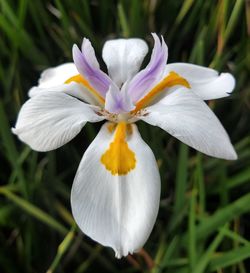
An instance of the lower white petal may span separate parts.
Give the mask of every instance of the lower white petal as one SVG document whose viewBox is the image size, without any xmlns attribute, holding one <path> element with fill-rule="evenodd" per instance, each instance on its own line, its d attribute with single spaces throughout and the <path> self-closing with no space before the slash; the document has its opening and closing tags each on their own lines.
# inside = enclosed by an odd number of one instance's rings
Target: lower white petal
<svg viewBox="0 0 250 273">
<path fill-rule="evenodd" d="M 230 160 L 235 160 L 237 156 L 226 132 L 220 122 L 211 110 L 197 95 L 193 94 L 191 90 L 184 88 L 180 88 L 170 93 L 169 93 L 161 100 L 156 104 L 147 108 L 147 114 L 140 118 L 149 124 L 158 126 L 166 131 L 181 141 L 199 151 L 214 157 L 222 158 Z"/>
<path fill-rule="evenodd" d="M 185 63 L 174 63 L 166 65 L 166 74 L 168 74 L 171 70 L 177 73 L 181 76 L 185 78 L 189 83 L 192 91 L 204 100 L 216 99 L 229 96 L 233 90 L 235 86 L 235 80 L 233 76 L 229 73 L 223 73 L 219 74 L 216 70 L 197 65 Z"/>
<path fill-rule="evenodd" d="M 135 125 L 131 125 L 132 133 L 127 138 L 127 143 L 130 150 L 134 152 L 136 159 L 136 163 L 135 168 L 131 170 L 125 175 L 114 175 L 105 167 L 101 161 L 102 156 L 109 148 L 114 136 L 114 132 L 111 133 L 108 123 L 105 123 L 98 134 L 85 153 L 81 162 L 74 181 L 71 194 L 71 202 L 73 215 L 77 223 L 83 232 L 94 240 L 102 244 L 113 248 L 118 258 L 125 256 L 138 250 L 143 246 L 150 234 L 157 216 L 159 206 L 160 192 L 160 180 L 159 173 L 155 158 L 151 150 L 142 139 Z"/>
<path fill-rule="evenodd" d="M 17 136 L 18 134 L 19 139 L 28 144 L 33 149 L 39 151 L 47 151 L 55 149 L 63 145 L 68 142 L 78 134 L 87 121 L 96 122 L 102 120 L 103 118 L 97 115 L 92 107 L 64 93 L 50 92 L 46 92 L 33 97 L 26 102 L 22 107 L 19 113 L 15 128 L 11 129 Z"/>
</svg>

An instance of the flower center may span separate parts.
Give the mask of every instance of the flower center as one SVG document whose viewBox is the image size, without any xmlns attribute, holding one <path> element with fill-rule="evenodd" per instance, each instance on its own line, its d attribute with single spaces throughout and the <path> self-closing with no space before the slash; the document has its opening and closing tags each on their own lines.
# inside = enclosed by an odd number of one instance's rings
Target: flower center
<svg viewBox="0 0 250 273">
<path fill-rule="evenodd" d="M 115 114 L 111 113 L 104 109 L 105 100 L 90 84 L 83 76 L 79 74 L 72 77 L 65 81 L 65 85 L 72 82 L 76 82 L 82 84 L 89 92 L 93 94 L 96 99 L 101 103 L 101 107 L 103 107 L 103 110 L 99 110 L 97 114 L 104 115 L 107 120 L 117 123 L 125 121 L 131 123 L 137 121 L 139 116 L 146 114 L 144 108 L 151 104 L 157 97 L 168 88 L 173 86 L 180 85 L 190 88 L 190 85 L 188 81 L 175 72 L 171 71 L 163 80 L 156 85 L 142 98 L 136 103 L 135 109 L 130 112 L 126 113 Z"/>
</svg>

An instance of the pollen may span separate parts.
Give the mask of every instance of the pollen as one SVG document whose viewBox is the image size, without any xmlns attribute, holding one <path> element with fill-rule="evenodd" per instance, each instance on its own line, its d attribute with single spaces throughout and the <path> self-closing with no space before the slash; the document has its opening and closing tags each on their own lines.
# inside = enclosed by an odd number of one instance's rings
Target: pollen
<svg viewBox="0 0 250 273">
<path fill-rule="evenodd" d="M 78 75 L 73 76 L 66 80 L 65 83 L 66 84 L 68 84 L 72 82 L 76 82 L 81 84 L 85 86 L 89 92 L 91 92 L 103 105 L 105 102 L 105 100 L 90 84 L 82 75 L 78 74 Z"/>
<path fill-rule="evenodd" d="M 110 171 L 112 175 L 119 175 L 119 176 L 128 174 L 131 171 L 136 168 L 136 160 L 135 153 L 130 149 L 126 140 L 127 134 L 132 134 L 132 127 L 124 122 L 120 122 L 116 128 L 113 142 L 111 142 L 108 149 L 101 157 L 101 162 L 105 167 L 109 171 Z M 108 127 L 109 133 L 110 131 L 110 127 Z"/>
<path fill-rule="evenodd" d="M 151 103 L 152 99 L 153 100 L 161 93 L 167 88 L 179 85 L 186 86 L 184 87 L 190 88 L 190 86 L 187 80 L 175 72 L 171 71 L 168 76 L 167 76 L 152 89 L 150 90 L 148 94 L 143 97 L 142 99 L 137 102 L 136 107 L 132 112 L 132 113 L 136 113 L 137 112 Z"/>
</svg>

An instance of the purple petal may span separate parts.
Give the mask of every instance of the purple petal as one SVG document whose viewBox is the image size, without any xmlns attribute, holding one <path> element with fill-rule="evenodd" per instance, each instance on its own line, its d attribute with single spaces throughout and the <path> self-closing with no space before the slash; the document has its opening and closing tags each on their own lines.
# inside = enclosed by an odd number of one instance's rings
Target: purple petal
<svg viewBox="0 0 250 273">
<path fill-rule="evenodd" d="M 146 95 L 149 90 L 160 80 L 166 64 L 168 55 L 168 51 L 167 46 L 163 38 L 161 44 L 159 37 L 154 33 L 152 33 L 155 42 L 153 50 L 150 61 L 146 68 L 138 73 L 131 81 L 128 88 L 128 93 L 134 103 L 136 102 Z"/>
<path fill-rule="evenodd" d="M 112 84 L 110 87 L 108 92 L 107 93 L 105 103 L 105 109 L 111 113 L 119 114 L 120 113 L 126 113 L 132 111 L 135 107 L 135 106 L 132 102 L 130 97 L 129 97 L 126 89 L 126 83 L 124 86 L 121 91 L 116 85 Z"/>
<path fill-rule="evenodd" d="M 108 76 L 108 75 L 103 72 L 100 70 L 98 62 L 95 56 L 94 50 L 89 41 L 89 40 L 84 38 L 82 45 L 82 53 L 76 45 L 73 46 L 73 59 L 75 64 L 78 71 L 90 84 L 90 85 L 104 97 L 105 97 L 106 94 L 112 81 L 111 80 Z"/>
</svg>

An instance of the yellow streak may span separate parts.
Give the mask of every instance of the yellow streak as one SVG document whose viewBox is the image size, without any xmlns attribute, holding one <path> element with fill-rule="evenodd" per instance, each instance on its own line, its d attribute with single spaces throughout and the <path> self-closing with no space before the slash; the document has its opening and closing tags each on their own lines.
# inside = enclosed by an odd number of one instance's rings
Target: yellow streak
<svg viewBox="0 0 250 273">
<path fill-rule="evenodd" d="M 126 132 L 128 128 L 128 133 L 132 133 L 131 128 L 132 130 L 131 126 L 127 126 L 125 122 L 120 122 L 117 126 L 115 133 L 114 139 L 112 143 L 111 142 L 108 149 L 101 157 L 101 162 L 105 167 L 108 171 L 110 171 L 112 175 L 119 175 L 119 176 L 128 174 L 130 171 L 134 169 L 136 165 L 136 161 L 135 154 L 129 147 L 126 141 Z M 110 132 L 110 127 L 108 129 Z"/>
<path fill-rule="evenodd" d="M 108 129 L 111 134 L 115 129 L 116 127 L 116 124 L 114 123 L 109 123 L 107 126 Z"/>
<path fill-rule="evenodd" d="M 147 94 L 140 100 L 137 102 L 136 107 L 132 112 L 133 113 L 135 113 L 143 108 L 149 104 L 155 97 L 155 96 L 159 94 L 167 88 L 177 85 L 182 85 L 188 88 L 190 88 L 190 86 L 187 80 L 176 73 L 172 71 L 171 71 L 168 76 L 167 76 L 159 83 Z"/>
<path fill-rule="evenodd" d="M 73 76 L 66 80 L 65 83 L 66 84 L 70 83 L 71 82 L 76 82 L 81 84 L 85 86 L 88 90 L 89 91 L 94 95 L 96 96 L 99 101 L 103 104 L 105 103 L 105 99 L 92 87 L 86 79 L 79 74 L 74 76 Z"/>
</svg>

